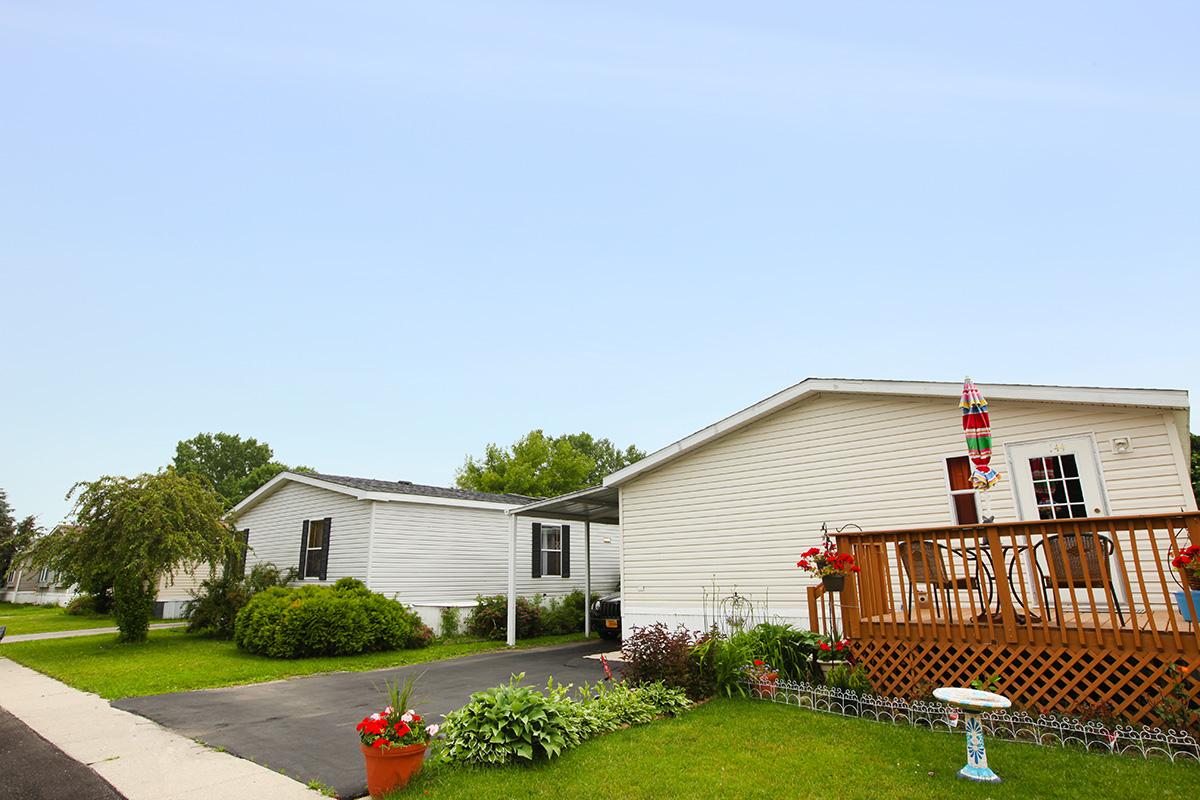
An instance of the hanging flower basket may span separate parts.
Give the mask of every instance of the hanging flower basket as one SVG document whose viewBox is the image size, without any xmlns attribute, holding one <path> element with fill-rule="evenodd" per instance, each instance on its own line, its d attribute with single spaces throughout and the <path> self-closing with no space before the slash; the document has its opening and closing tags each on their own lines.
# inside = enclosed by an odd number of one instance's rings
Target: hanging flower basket
<svg viewBox="0 0 1200 800">
<path fill-rule="evenodd" d="M 845 574 L 831 574 L 822 576 L 822 584 L 827 591 L 836 592 L 843 591 L 845 584 Z"/>
<path fill-rule="evenodd" d="M 796 566 L 821 579 L 823 585 L 827 591 L 839 592 L 844 589 L 846 575 L 860 571 L 852 554 L 839 552 L 831 538 L 825 536 L 821 547 L 814 547 L 802 553 Z"/>
</svg>

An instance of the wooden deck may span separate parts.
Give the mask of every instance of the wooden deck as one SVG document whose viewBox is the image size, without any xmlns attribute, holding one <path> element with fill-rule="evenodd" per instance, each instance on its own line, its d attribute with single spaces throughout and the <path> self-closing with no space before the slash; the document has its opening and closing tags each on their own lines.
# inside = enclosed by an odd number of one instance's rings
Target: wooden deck
<svg viewBox="0 0 1200 800">
<path fill-rule="evenodd" d="M 839 549 L 853 554 L 862 572 L 849 578 L 841 595 L 829 596 L 818 585 L 808 592 L 813 629 L 838 630 L 852 640 L 852 650 L 880 692 L 903 696 L 920 696 L 937 685 L 962 685 L 999 676 L 1001 689 L 1023 707 L 1036 711 L 1077 712 L 1084 705 L 1105 704 L 1132 723 L 1157 722 L 1154 709 L 1166 690 L 1169 665 L 1200 665 L 1200 627 L 1184 619 L 1173 598 L 1183 585 L 1169 563 L 1180 547 L 1200 542 L 1200 513 L 1142 517 L 1117 517 L 895 531 L 842 533 L 836 537 Z M 1200 619 L 1200 609 L 1190 608 L 1192 619 Z"/>
</svg>

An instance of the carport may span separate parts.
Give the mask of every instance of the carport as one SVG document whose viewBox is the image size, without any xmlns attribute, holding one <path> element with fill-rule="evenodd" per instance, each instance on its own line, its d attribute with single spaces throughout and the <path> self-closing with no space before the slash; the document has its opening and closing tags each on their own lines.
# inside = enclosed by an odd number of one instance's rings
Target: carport
<svg viewBox="0 0 1200 800">
<path fill-rule="evenodd" d="M 585 574 L 585 612 L 584 617 L 585 635 L 590 635 L 591 577 L 591 522 L 620 525 L 619 491 L 617 487 L 598 486 L 534 502 L 509 510 L 510 525 L 508 553 L 507 643 L 510 647 L 516 643 L 516 605 L 517 545 L 518 517 L 527 517 L 579 521 L 583 522 L 583 531 Z"/>
</svg>

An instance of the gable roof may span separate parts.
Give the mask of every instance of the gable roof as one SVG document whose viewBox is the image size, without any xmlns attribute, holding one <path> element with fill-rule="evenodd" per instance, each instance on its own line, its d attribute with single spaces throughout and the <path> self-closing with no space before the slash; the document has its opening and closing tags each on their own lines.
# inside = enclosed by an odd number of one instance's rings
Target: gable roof
<svg viewBox="0 0 1200 800">
<path fill-rule="evenodd" d="M 391 481 L 317 473 L 305 473 L 283 472 L 249 495 L 228 512 L 230 516 L 237 516 L 268 498 L 288 482 L 305 484 L 352 496 L 357 499 L 393 502 L 408 502 L 467 507 L 508 508 L 526 504 L 535 499 L 521 495 L 486 493 L 456 488 L 417 484 L 406 481 Z"/>
<path fill-rule="evenodd" d="M 955 399 L 961 397 L 962 383 L 956 382 L 903 381 L 830 378 L 809 378 L 652 453 L 645 458 L 605 477 L 603 486 L 620 486 L 638 475 L 662 465 L 787 406 L 824 393 L 882 395 Z M 1052 385 L 980 384 L 981 391 L 988 400 L 1012 400 L 1077 404 L 1146 407 L 1185 412 L 1190 407 L 1187 390 L 1056 386 Z"/>
</svg>

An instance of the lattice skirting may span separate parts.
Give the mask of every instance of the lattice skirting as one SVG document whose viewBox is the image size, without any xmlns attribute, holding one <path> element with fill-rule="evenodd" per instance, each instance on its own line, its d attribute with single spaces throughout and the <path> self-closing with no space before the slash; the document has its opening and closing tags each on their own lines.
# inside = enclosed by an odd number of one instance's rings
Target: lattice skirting
<svg viewBox="0 0 1200 800">
<path fill-rule="evenodd" d="M 1079 713 L 1083 704 L 1108 704 L 1114 714 L 1134 724 L 1162 724 L 1154 709 L 1168 688 L 1167 668 L 1179 655 L 1140 651 L 1072 650 L 1047 646 L 979 644 L 881 639 L 857 639 L 851 648 L 856 660 L 866 671 L 876 692 L 882 695 L 915 699 L 926 697 L 938 686 L 968 686 L 974 680 L 988 681 L 993 675 L 999 678 L 997 690 L 1031 713 Z M 1200 698 L 1200 681 L 1189 681 L 1192 699 Z"/>
</svg>

